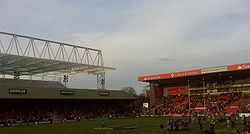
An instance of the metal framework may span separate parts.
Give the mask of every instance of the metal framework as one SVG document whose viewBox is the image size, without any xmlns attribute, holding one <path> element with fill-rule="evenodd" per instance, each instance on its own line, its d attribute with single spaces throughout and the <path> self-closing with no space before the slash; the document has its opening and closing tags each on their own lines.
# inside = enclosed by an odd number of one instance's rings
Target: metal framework
<svg viewBox="0 0 250 134">
<path fill-rule="evenodd" d="M 33 75 L 52 76 L 56 76 L 60 77 L 64 75 L 92 74 L 97 75 L 97 79 L 101 74 L 105 82 L 105 72 L 109 70 L 116 70 L 112 67 L 105 67 L 103 58 L 101 50 L 85 47 L 54 41 L 32 37 L 10 33 L 0 32 L 0 74 L 5 75 L 12 75 L 17 78 L 22 75 Z M 104 84 L 103 80 L 97 80 L 98 85 L 103 83 Z M 104 85 L 97 87 L 105 88 Z"/>
<path fill-rule="evenodd" d="M 105 89 L 105 72 L 97 74 L 97 89 Z"/>
</svg>

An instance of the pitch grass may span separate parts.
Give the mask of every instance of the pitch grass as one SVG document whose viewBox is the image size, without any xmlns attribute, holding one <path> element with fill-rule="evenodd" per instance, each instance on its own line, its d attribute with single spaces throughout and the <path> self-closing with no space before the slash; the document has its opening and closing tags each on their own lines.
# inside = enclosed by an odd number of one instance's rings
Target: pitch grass
<svg viewBox="0 0 250 134">
<path fill-rule="evenodd" d="M 165 127 L 168 119 L 165 117 L 159 117 L 151 118 L 141 117 L 139 118 L 135 118 L 115 119 L 111 119 L 105 120 L 105 125 L 108 127 L 114 127 L 127 126 L 134 125 L 139 126 L 139 128 L 130 130 L 123 130 L 119 129 L 109 130 L 97 130 L 93 128 L 99 128 L 101 124 L 100 121 L 96 120 L 92 121 L 86 121 L 69 123 L 53 124 L 34 125 L 26 126 L 22 126 L 8 127 L 0 128 L 0 134 L 159 134 L 160 132 L 160 128 L 159 130 L 160 123 L 163 123 Z M 194 134 L 198 133 L 199 129 L 199 127 L 197 123 L 193 123 L 190 127 L 190 129 L 176 132 L 171 132 L 165 129 L 166 133 L 181 134 Z M 227 128 L 225 125 L 222 125 L 216 124 L 215 129 L 215 133 L 218 134 L 227 134 L 231 132 L 232 130 Z M 238 124 L 237 125 L 237 129 L 242 129 L 243 127 L 242 125 Z M 203 128 L 209 128 L 209 124 L 205 124 Z"/>
</svg>

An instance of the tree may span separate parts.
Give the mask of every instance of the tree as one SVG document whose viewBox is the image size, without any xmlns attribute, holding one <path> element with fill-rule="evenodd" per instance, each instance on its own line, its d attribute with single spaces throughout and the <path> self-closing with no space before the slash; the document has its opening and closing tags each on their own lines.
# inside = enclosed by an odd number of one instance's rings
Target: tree
<svg viewBox="0 0 250 134">
<path fill-rule="evenodd" d="M 130 87 L 124 87 L 120 90 L 126 92 L 126 93 L 130 93 L 131 94 L 136 95 L 136 92 L 134 88 Z"/>
<path fill-rule="evenodd" d="M 143 107 L 143 103 L 149 103 L 150 99 L 149 101 L 149 97 L 147 97 L 142 94 L 141 94 L 139 95 L 138 95 L 136 100 L 134 104 L 135 107 L 139 110 L 141 110 Z"/>
</svg>

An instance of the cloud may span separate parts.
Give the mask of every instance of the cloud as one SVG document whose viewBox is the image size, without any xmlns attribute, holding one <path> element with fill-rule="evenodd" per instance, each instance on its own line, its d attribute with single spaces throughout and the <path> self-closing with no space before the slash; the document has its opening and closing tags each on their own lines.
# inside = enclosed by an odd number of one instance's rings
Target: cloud
<svg viewBox="0 0 250 134">
<path fill-rule="evenodd" d="M 224 15 L 224 16 L 226 19 L 235 20 L 245 23 L 250 22 L 250 13 L 244 13 L 232 12 L 234 13 L 229 13 Z"/>
<path fill-rule="evenodd" d="M 248 0 L 219 0 L 202 1 L 198 0 L 180 1 L 165 0 L 145 1 L 138 0 L 126 1 L 120 0 L 116 1 L 102 1 L 96 0 L 71 2 L 67 1 L 45 1 L 40 2 L 26 1 L 7 1 L 1 2 L 0 15 L 1 19 L 0 28 L 6 31 L 36 36 L 38 37 L 72 43 L 79 45 L 101 49 L 104 57 L 106 66 L 113 66 L 117 68 L 117 71 L 107 73 L 108 87 L 120 89 L 123 86 L 130 85 L 138 89 L 143 87 L 137 81 L 137 77 L 141 75 L 179 71 L 210 66 L 246 62 L 250 59 L 248 56 L 238 54 L 243 50 L 248 50 L 250 40 L 249 36 L 250 28 L 249 18 L 250 10 L 250 4 Z M 72 86 L 76 85 L 80 86 L 79 82 L 86 79 L 78 78 L 81 80 L 73 82 Z M 86 87 L 90 87 L 94 85 L 87 81 Z"/>
<path fill-rule="evenodd" d="M 154 60 L 156 61 L 153 63 L 158 64 L 165 64 L 176 60 L 168 58 L 167 58 L 159 58 Z"/>
</svg>

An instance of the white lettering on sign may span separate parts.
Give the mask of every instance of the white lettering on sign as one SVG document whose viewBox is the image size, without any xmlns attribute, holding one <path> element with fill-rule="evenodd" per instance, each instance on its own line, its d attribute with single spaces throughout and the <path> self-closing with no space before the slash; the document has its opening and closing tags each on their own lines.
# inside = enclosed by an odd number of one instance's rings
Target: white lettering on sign
<svg viewBox="0 0 250 134">
<path fill-rule="evenodd" d="M 172 72 L 171 77 L 176 77 L 189 76 L 198 74 L 198 72 L 192 71 L 188 72 L 183 72 L 173 73 Z"/>
<path fill-rule="evenodd" d="M 240 65 L 236 68 L 239 70 L 244 69 L 249 69 L 250 68 L 250 64 L 246 65 Z"/>
<path fill-rule="evenodd" d="M 148 76 L 150 77 L 146 77 L 145 76 L 144 81 L 149 80 L 161 79 L 160 78 L 160 76 Z"/>
</svg>

